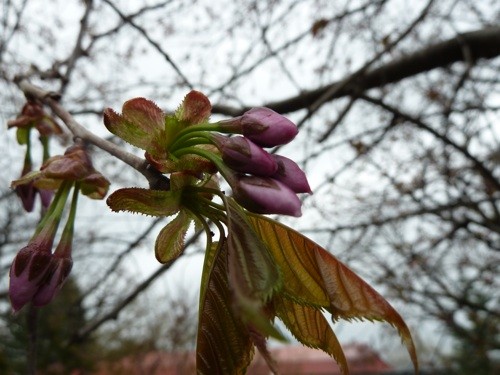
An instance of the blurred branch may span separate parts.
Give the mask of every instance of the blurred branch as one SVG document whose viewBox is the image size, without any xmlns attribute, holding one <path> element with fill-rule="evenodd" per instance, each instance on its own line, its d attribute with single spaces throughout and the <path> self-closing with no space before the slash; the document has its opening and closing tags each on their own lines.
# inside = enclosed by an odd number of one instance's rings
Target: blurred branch
<svg viewBox="0 0 500 375">
<path fill-rule="evenodd" d="M 328 101 L 361 92 L 374 88 L 397 82 L 409 77 L 438 68 L 445 67 L 453 63 L 463 61 L 467 58 L 463 53 L 465 45 L 470 53 L 470 58 L 474 61 L 494 58 L 500 55 L 500 27 L 490 27 L 484 29 L 460 34 L 448 40 L 431 45 L 411 54 L 368 71 L 351 80 L 350 77 L 313 90 L 304 92 L 296 96 L 280 101 L 261 104 L 280 113 L 291 113 L 309 107 L 327 93 L 332 93 L 324 98 Z M 238 116 L 252 107 L 237 108 L 224 105 L 213 105 L 213 112 L 230 116 Z M 349 84 L 343 84 L 347 79 Z M 341 85 L 341 89 L 336 89 Z"/>
<path fill-rule="evenodd" d="M 93 0 L 88 0 L 84 2 L 86 6 L 84 14 L 80 22 L 80 28 L 73 50 L 66 63 L 66 70 L 64 74 L 61 78 L 61 86 L 59 90 L 59 94 L 63 95 L 70 80 L 71 74 L 73 73 L 76 63 L 79 58 L 86 53 L 82 47 L 83 36 L 87 33 L 88 29 L 88 23 L 91 12 L 93 8 Z"/>
<path fill-rule="evenodd" d="M 131 242 L 127 245 L 125 249 L 116 255 L 114 259 L 111 263 L 103 273 L 103 275 L 99 279 L 95 280 L 85 293 L 82 293 L 80 300 L 84 299 L 93 292 L 94 292 L 96 288 L 107 280 L 113 273 L 128 254 L 132 252 L 147 237 L 156 226 L 164 218 L 160 217 L 161 218 L 155 218 L 151 223 L 145 230 L 138 234 L 136 238 Z"/>
<path fill-rule="evenodd" d="M 489 182 L 500 192 L 500 181 L 494 176 L 493 172 L 486 167 L 482 162 L 470 153 L 466 146 L 462 146 L 453 141 L 446 135 L 438 132 L 420 119 L 403 112 L 399 109 L 386 103 L 381 99 L 375 98 L 364 94 L 360 94 L 359 97 L 366 101 L 376 105 L 384 109 L 403 120 L 412 123 L 430 133 L 447 145 L 451 146 L 463 155 L 470 161 L 471 161 L 476 169 L 480 172 L 481 176 Z"/>
<path fill-rule="evenodd" d="M 146 279 L 135 287 L 125 298 L 114 306 L 111 310 L 95 321 L 87 326 L 82 328 L 79 332 L 76 333 L 70 341 L 70 343 L 83 341 L 93 332 L 109 320 L 116 320 L 123 309 L 132 302 L 154 282 L 158 278 L 166 272 L 180 257 L 162 265 Z M 203 231 L 197 232 L 185 242 L 185 249 L 196 241 Z M 185 254 L 184 250 L 181 256 Z"/>
<path fill-rule="evenodd" d="M 146 30 L 137 24 L 130 18 L 123 13 L 109 0 L 102 0 L 107 4 L 115 11 L 124 22 L 128 24 L 135 29 L 146 39 L 148 43 L 156 49 L 165 59 L 175 71 L 181 79 L 186 86 L 192 89 L 193 86 L 177 65 L 171 58 L 168 53 L 164 51 L 160 45 L 150 37 Z"/>
</svg>

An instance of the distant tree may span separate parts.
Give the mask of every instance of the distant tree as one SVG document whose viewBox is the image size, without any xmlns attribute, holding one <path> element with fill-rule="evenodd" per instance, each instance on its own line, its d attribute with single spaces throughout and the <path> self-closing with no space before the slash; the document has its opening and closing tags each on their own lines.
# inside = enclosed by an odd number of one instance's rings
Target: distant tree
<svg viewBox="0 0 500 375">
<path fill-rule="evenodd" d="M 39 310 L 35 308 L 22 311 L 18 314 L 14 315 L 9 312 L 3 317 L 7 324 L 1 327 L 0 353 L 1 363 L 0 371 L 4 374 L 20 374 L 29 372 L 26 356 L 28 349 L 27 345 L 32 339 L 29 335 L 36 335 L 36 341 L 32 343 L 36 345 L 37 361 L 37 371 L 46 374 L 67 374 L 74 370 L 88 371 L 95 368 L 95 360 L 100 354 L 101 349 L 94 338 L 68 346 L 68 342 L 76 327 L 85 325 L 86 321 L 84 308 L 78 302 L 81 293 L 75 281 L 70 278 L 61 292 L 49 306 Z M 36 323 L 36 331 L 31 331 L 26 327 Z"/>
</svg>

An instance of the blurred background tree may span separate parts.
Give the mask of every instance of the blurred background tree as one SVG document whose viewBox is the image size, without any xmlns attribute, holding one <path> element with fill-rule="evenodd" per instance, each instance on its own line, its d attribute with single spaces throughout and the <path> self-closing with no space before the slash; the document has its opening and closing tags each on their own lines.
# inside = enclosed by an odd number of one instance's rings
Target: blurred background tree
<svg viewBox="0 0 500 375">
<path fill-rule="evenodd" d="M 500 42 L 500 6 L 496 0 L 451 0 L 411 2 L 400 0 L 275 0 L 201 0 L 189 2 L 173 0 L 133 2 L 117 0 L 53 1 L 10 0 L 2 2 L 0 16 L 0 89 L 2 122 L 15 117 L 25 100 L 15 78 L 21 76 L 44 88 L 61 94 L 61 102 L 79 122 L 101 136 L 116 142 L 101 124 L 104 107 L 120 108 L 122 102 L 137 95 L 153 99 L 165 110 L 171 110 L 192 87 L 205 93 L 213 101 L 215 118 L 235 116 L 252 106 L 267 106 L 292 118 L 301 129 L 296 144 L 282 148 L 279 153 L 292 155 L 306 169 L 315 195 L 304 199 L 304 217 L 293 221 L 294 226 L 320 243 L 370 281 L 399 308 L 425 346 L 432 346 L 430 364 L 446 363 L 447 357 L 461 373 L 493 373 L 494 359 L 498 359 L 500 306 L 500 115 Z M 116 347 L 135 336 L 136 308 L 154 311 L 174 323 L 177 315 L 165 297 L 166 290 L 178 301 L 175 286 L 183 278 L 189 289 L 197 289 L 200 253 L 194 238 L 188 253 L 174 265 L 155 266 L 151 244 L 160 227 L 158 220 L 108 212 L 103 202 L 84 202 L 78 216 L 74 274 L 76 283 L 65 286 L 81 292 L 80 298 L 62 303 L 67 310 L 82 309 L 81 321 L 60 331 L 71 345 L 96 345 L 92 339 L 103 334 L 105 346 Z M 17 145 L 14 132 L 0 131 L 2 150 L 0 183 L 0 262 L 1 332 L 23 331 L 11 319 L 7 302 L 8 268 L 17 250 L 27 241 L 39 214 L 24 215 L 8 184 L 22 172 L 23 151 Z M 94 161 L 113 183 L 112 189 L 137 183 L 141 177 L 98 149 L 94 149 Z M 158 321 L 158 315 L 144 314 L 150 328 Z M 155 334 L 168 336 L 169 328 L 160 324 Z M 67 140 L 63 137 L 51 147 L 61 151 Z M 17 358 L 2 354 L 1 361 Z"/>
</svg>

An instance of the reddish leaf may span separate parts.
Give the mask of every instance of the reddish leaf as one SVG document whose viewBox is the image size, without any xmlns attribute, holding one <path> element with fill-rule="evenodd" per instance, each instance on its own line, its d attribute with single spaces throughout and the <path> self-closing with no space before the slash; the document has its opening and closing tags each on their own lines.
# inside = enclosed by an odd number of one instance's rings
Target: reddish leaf
<svg viewBox="0 0 500 375">
<path fill-rule="evenodd" d="M 180 120 L 185 122 L 190 125 L 198 124 L 207 121 L 211 113 L 211 104 L 208 98 L 202 93 L 198 91 L 192 90 L 185 97 L 182 103 L 179 108 L 176 112 L 176 117 Z"/>
<path fill-rule="evenodd" d="M 249 218 L 257 233 L 266 245 L 276 260 L 281 269 L 283 277 L 283 294 L 298 303 L 311 306 L 322 307 L 331 313 L 334 320 L 341 319 L 362 319 L 386 321 L 397 329 L 409 353 L 416 370 L 418 369 L 416 353 L 413 341 L 408 328 L 399 314 L 384 298 L 339 260 L 311 240 L 290 228 L 264 217 L 252 214 Z"/>
<path fill-rule="evenodd" d="M 338 340 L 324 316 L 319 309 L 304 305 L 300 305 L 286 298 L 275 297 L 274 300 L 274 305 L 277 317 L 284 323 L 297 340 L 303 344 L 309 347 L 320 349 L 332 356 L 339 365 L 342 374 L 349 374 L 347 362 L 341 346 Z"/>
<path fill-rule="evenodd" d="M 197 366 L 197 374 L 201 375 L 224 374 L 244 374 L 253 357 L 253 345 L 250 339 L 247 327 L 243 323 L 234 313 L 232 308 L 231 297 L 227 275 L 227 246 L 223 246 L 217 253 L 214 245 L 206 254 L 203 272 L 202 287 L 200 299 L 200 309 L 198 330 L 196 358 Z"/>
<path fill-rule="evenodd" d="M 255 346 L 273 374 L 277 374 L 279 373 L 276 361 L 274 359 L 269 351 L 267 347 L 267 341 L 266 337 L 262 335 L 259 331 L 250 328 L 250 337 Z"/>
<path fill-rule="evenodd" d="M 228 257 L 228 268 L 230 288 L 233 292 L 234 300 L 234 308 L 243 321 L 253 327 L 264 336 L 271 336 L 284 341 L 284 337 L 274 326 L 264 311 L 264 306 L 274 293 L 281 288 L 281 280 L 279 271 L 274 260 L 263 243 L 256 235 L 246 218 L 246 214 L 234 200 L 229 198 L 226 202 L 228 221 L 228 235 L 227 239 Z"/>
<path fill-rule="evenodd" d="M 273 258 L 269 253 L 266 247 L 255 233 L 247 219 L 247 215 L 233 199 L 227 199 L 226 205 L 228 220 L 228 236 L 227 240 L 228 248 L 228 260 L 229 276 L 232 287 L 246 296 L 252 298 L 257 298 L 262 301 L 267 301 L 275 291 L 281 287 L 281 283 L 279 271 Z"/>
</svg>

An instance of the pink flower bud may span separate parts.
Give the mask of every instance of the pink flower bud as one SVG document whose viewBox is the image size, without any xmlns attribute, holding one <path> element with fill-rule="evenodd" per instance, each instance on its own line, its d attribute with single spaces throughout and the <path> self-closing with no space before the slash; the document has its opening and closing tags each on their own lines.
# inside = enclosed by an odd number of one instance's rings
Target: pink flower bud
<svg viewBox="0 0 500 375">
<path fill-rule="evenodd" d="M 45 243 L 38 241 L 33 241 L 25 247 L 21 249 L 15 258 L 10 269 L 10 276 L 9 295 L 14 312 L 20 310 L 26 303 L 30 302 L 38 291 L 41 283 L 44 279 L 50 267 L 52 258 L 51 249 L 52 241 Z"/>
<path fill-rule="evenodd" d="M 295 162 L 290 159 L 280 155 L 272 155 L 278 165 L 278 169 L 276 173 L 272 177 L 277 180 L 284 184 L 296 193 L 312 193 L 307 178 L 305 174 Z"/>
<path fill-rule="evenodd" d="M 270 176 L 276 173 L 278 167 L 271 155 L 248 139 L 240 136 L 229 137 L 218 137 L 214 137 L 217 146 L 221 152 L 224 163 L 232 169 L 239 172 L 253 174 L 259 176 Z"/>
<path fill-rule="evenodd" d="M 283 116 L 268 108 L 262 107 L 253 108 L 243 114 L 239 119 L 242 129 L 242 134 L 260 146 L 267 147 L 271 147 L 288 143 L 297 135 L 298 130 L 295 124 Z"/>
<path fill-rule="evenodd" d="M 252 212 L 263 214 L 281 214 L 293 216 L 301 216 L 301 203 L 296 194 L 286 186 L 280 182 L 272 178 L 264 178 L 252 176 L 241 176 L 232 188 L 234 197 L 238 203 L 247 209 Z"/>
<path fill-rule="evenodd" d="M 66 280 L 71 270 L 73 263 L 71 257 L 61 257 L 53 256 L 49 267 L 43 281 L 32 300 L 34 306 L 40 307 L 46 305 L 54 298 L 55 294 L 59 291 Z"/>
</svg>

